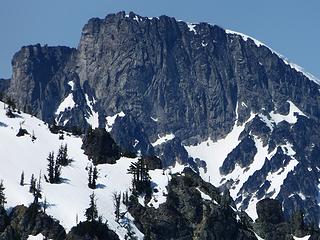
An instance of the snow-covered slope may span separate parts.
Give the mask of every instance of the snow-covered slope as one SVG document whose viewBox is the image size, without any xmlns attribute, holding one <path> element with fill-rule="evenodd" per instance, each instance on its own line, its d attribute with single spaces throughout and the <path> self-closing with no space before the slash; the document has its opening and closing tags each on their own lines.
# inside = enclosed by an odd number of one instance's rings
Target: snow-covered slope
<svg viewBox="0 0 320 240">
<path fill-rule="evenodd" d="M 257 151 L 252 162 L 249 166 L 242 167 L 236 163 L 235 167 L 231 172 L 226 175 L 222 174 L 220 169 L 227 157 L 239 144 L 241 140 L 240 135 L 244 131 L 246 124 L 250 123 L 256 116 L 269 127 L 272 132 L 276 125 L 283 121 L 294 125 L 297 121 L 297 115 L 306 116 L 303 112 L 298 109 L 293 103 L 289 101 L 290 110 L 287 115 L 271 112 L 266 116 L 262 114 L 255 114 L 251 113 L 251 115 L 246 122 L 240 125 L 236 121 L 232 130 L 226 137 L 214 142 L 210 139 L 197 145 L 185 146 L 190 156 L 194 158 L 198 158 L 206 162 L 206 168 L 201 168 L 200 173 L 203 179 L 218 187 L 227 184 L 231 195 L 234 200 L 240 198 L 245 199 L 247 193 L 243 191 L 243 187 L 257 171 L 261 170 L 265 164 L 265 160 L 270 160 L 276 153 L 277 148 L 270 152 L 269 146 L 264 144 L 260 136 L 256 136 L 252 133 L 250 133 L 254 142 Z M 269 197 L 276 198 L 280 191 L 284 181 L 287 177 L 288 173 L 294 170 L 298 162 L 295 158 L 296 151 L 294 151 L 291 143 L 287 142 L 279 146 L 290 160 L 288 163 L 283 162 L 283 165 L 275 172 L 270 171 L 264 180 L 270 184 L 266 192 Z M 251 218 L 257 219 L 256 208 L 256 203 L 260 200 L 257 196 L 258 188 L 255 193 L 249 197 L 250 202 L 245 209 Z M 236 207 L 241 208 L 244 202 L 239 201 Z"/>
<path fill-rule="evenodd" d="M 33 197 L 29 190 L 29 184 L 32 173 L 37 179 L 41 173 L 42 183 L 42 201 L 47 200 L 48 206 L 47 213 L 60 221 L 67 231 L 72 227 L 76 225 L 76 218 L 80 221 L 85 220 L 84 213 L 85 209 L 89 206 L 89 195 L 94 191 L 88 188 L 88 174 L 86 169 L 91 163 L 81 149 L 82 142 L 81 138 L 72 136 L 68 134 L 64 134 L 64 140 L 59 140 L 59 134 L 52 134 L 45 123 L 36 118 L 26 114 L 16 114 L 16 118 L 7 118 L 5 109 L 1 107 L 0 112 L 0 179 L 4 179 L 5 193 L 7 200 L 6 208 L 10 208 L 19 204 L 29 205 L 33 201 Z M 131 175 L 127 175 L 127 170 L 131 162 L 137 160 L 123 157 L 116 164 L 112 165 L 105 164 L 98 166 L 99 171 L 98 186 L 95 191 L 99 215 L 103 216 L 103 219 L 108 221 L 109 227 L 114 230 L 122 239 L 127 231 L 115 221 L 113 201 L 112 196 L 114 192 L 124 192 L 130 188 L 131 184 Z M 49 152 L 53 151 L 56 153 L 61 144 L 67 144 L 69 157 L 73 159 L 71 165 L 62 169 L 62 174 L 63 182 L 60 184 L 50 184 L 44 181 L 43 175 L 47 173 L 47 159 Z M 31 134 L 20 137 L 16 136 L 20 126 L 28 131 Z M 19 185 L 20 176 L 24 171 L 25 183 L 24 187 Z M 142 239 L 142 235 L 134 226 L 134 231 L 139 238 Z M 32 133 L 37 138 L 32 142 Z M 128 212 L 127 218 L 132 219 Z M 123 205 L 121 210 L 126 211 Z M 0 102 L 1 106 L 5 104 Z"/>
</svg>

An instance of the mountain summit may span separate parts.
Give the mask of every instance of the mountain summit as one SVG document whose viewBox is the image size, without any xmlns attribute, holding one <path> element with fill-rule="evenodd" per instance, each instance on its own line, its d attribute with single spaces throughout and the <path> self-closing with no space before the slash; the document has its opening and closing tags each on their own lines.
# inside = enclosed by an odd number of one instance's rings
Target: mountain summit
<svg viewBox="0 0 320 240">
<path fill-rule="evenodd" d="M 91 128 L 105 128 L 122 150 L 128 153 L 138 153 L 144 156 L 157 156 L 165 169 L 178 165 L 189 166 L 206 181 L 225 191 L 229 191 L 235 202 L 236 208 L 247 212 L 251 218 L 257 219 L 256 203 L 263 198 L 275 198 L 281 201 L 285 217 L 292 216 L 295 211 L 303 210 L 306 222 L 320 225 L 319 191 L 320 167 L 320 96 L 318 80 L 310 76 L 258 41 L 245 35 L 205 23 L 189 24 L 170 17 L 146 18 L 133 13 L 118 12 L 103 19 L 93 18 L 84 26 L 79 44 L 76 49 L 65 47 L 52 47 L 37 45 L 23 47 L 12 57 L 13 74 L 9 84 L 1 86 L 16 103 L 18 108 L 43 120 L 48 123 L 57 125 L 67 130 L 78 129 L 81 133 Z"/>
</svg>

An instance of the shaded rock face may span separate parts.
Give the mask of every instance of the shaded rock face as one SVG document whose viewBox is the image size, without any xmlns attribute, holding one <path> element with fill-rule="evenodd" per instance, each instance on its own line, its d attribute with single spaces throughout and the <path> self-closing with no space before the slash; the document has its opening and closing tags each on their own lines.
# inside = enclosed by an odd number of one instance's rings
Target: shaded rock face
<svg viewBox="0 0 320 240">
<path fill-rule="evenodd" d="M 100 129 L 99 128 L 92 130 L 88 130 L 86 134 L 83 139 L 82 149 L 83 149 L 85 154 L 87 155 L 89 159 L 91 159 L 94 165 L 106 163 L 113 164 L 120 158 L 121 153 L 119 148 L 110 135 L 105 129 Z"/>
<path fill-rule="evenodd" d="M 119 240 L 119 237 L 112 231 L 108 229 L 107 225 L 97 222 L 80 222 L 77 226 L 73 227 L 67 235 L 65 239 L 68 240 Z"/>
<path fill-rule="evenodd" d="M 166 203 L 161 204 L 158 209 L 151 207 L 143 207 L 134 198 L 129 207 L 129 211 L 135 218 L 136 224 L 145 235 L 146 239 L 210 239 L 256 239 L 253 233 L 245 226 L 241 223 L 237 222 L 236 218 L 236 214 L 230 206 L 232 200 L 221 196 L 218 189 L 214 187 L 209 183 L 205 182 L 195 173 L 190 169 L 186 168 L 181 175 L 173 175 L 168 187 L 168 193 Z M 211 200 L 206 200 L 202 198 L 200 191 L 210 196 Z"/>
<path fill-rule="evenodd" d="M 263 199 L 265 200 L 261 200 L 257 205 L 257 210 L 258 218 L 260 222 L 265 222 L 274 224 L 278 224 L 284 221 L 284 218 L 281 205 L 279 201 L 272 199 Z"/>
<path fill-rule="evenodd" d="M 5 93 L 8 89 L 10 86 L 10 79 L 0 79 L 0 98 L 1 96 L 1 95 L 5 94 Z"/>
<path fill-rule="evenodd" d="M 6 218 L 6 226 L 0 232 L 0 239 L 6 240 L 27 239 L 29 235 L 37 235 L 40 233 L 44 236 L 48 237 L 49 239 L 64 240 L 66 235 L 64 228 L 55 220 L 50 217 L 44 213 L 40 212 L 36 209 L 28 208 L 24 206 L 15 206 L 8 217 L 5 213 L 1 213 L 1 219 Z"/>
<path fill-rule="evenodd" d="M 41 47 L 39 43 L 38 45 L 24 47 L 14 55 L 12 62 L 13 74 L 10 85 L 9 93 L 16 102 L 19 107 L 29 113 L 32 113 L 45 120 L 51 119 L 66 90 L 67 86 L 63 80 L 64 76 L 58 71 L 66 65 L 72 54 L 75 50 L 67 47 Z"/>
<path fill-rule="evenodd" d="M 293 214 L 290 219 L 285 219 L 284 214 L 282 210 L 281 203 L 277 200 L 267 198 L 262 200 L 257 203 L 257 210 L 258 218 L 254 224 L 254 228 L 255 232 L 265 240 L 274 240 L 283 239 L 294 240 L 293 236 L 301 238 L 308 235 L 311 237 L 307 239 L 319 239 L 320 235 L 320 230 L 316 230 L 309 226 L 304 223 L 303 216 L 302 212 L 298 211 Z"/>
</svg>

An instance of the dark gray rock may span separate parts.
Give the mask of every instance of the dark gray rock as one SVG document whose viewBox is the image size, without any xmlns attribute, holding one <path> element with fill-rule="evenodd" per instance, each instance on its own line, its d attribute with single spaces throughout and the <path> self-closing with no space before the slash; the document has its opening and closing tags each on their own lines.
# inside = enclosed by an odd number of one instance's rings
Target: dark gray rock
<svg viewBox="0 0 320 240">
<path fill-rule="evenodd" d="M 261 222 L 265 222 L 274 224 L 278 224 L 282 222 L 284 222 L 284 218 L 282 209 L 281 204 L 279 201 L 272 199 L 264 199 L 258 202 L 256 208 L 257 208 L 258 220 L 256 221 Z"/>
<path fill-rule="evenodd" d="M 173 175 L 168 187 L 168 194 L 166 203 L 161 204 L 158 209 L 151 207 L 144 207 L 139 204 L 136 198 L 132 197 L 132 201 L 129 205 L 129 211 L 135 218 L 136 224 L 145 235 L 145 239 L 200 239 L 227 239 L 256 239 L 253 233 L 247 228 L 236 220 L 236 214 L 229 205 L 232 202 L 224 202 L 218 190 L 209 183 L 205 182 L 194 172 L 187 167 L 181 175 Z M 203 199 L 198 189 L 212 198 L 212 201 Z"/>
<path fill-rule="evenodd" d="M 49 239 L 64 240 L 66 235 L 64 228 L 55 220 L 50 217 L 44 213 L 39 211 L 31 205 L 29 208 L 22 206 L 17 206 L 13 208 L 9 216 L 9 221 L 8 225 L 5 230 L 0 233 L 0 239 L 6 240 L 27 239 L 29 235 L 37 235 L 40 233 L 44 236 L 48 237 Z"/>
<path fill-rule="evenodd" d="M 83 139 L 82 150 L 83 148 L 84 152 L 93 163 L 94 165 L 107 163 L 110 164 L 115 164 L 120 157 L 121 156 L 121 152 L 119 148 L 108 132 L 107 133 L 105 129 L 97 128 L 93 130 L 91 129 L 88 130 Z"/>
<path fill-rule="evenodd" d="M 0 79 L 0 100 L 6 92 L 10 86 L 10 79 Z"/>
<path fill-rule="evenodd" d="M 224 175 L 226 175 L 230 173 L 234 170 L 236 165 L 238 165 L 243 168 L 247 167 L 252 163 L 257 152 L 257 148 L 255 147 L 255 143 L 250 136 L 249 134 L 247 137 L 243 138 L 237 147 L 230 152 L 223 163 L 223 164 L 220 168 L 220 173 Z"/>
<path fill-rule="evenodd" d="M 92 222 L 80 222 L 77 226 L 73 227 L 67 235 L 65 240 L 119 240 L 119 237 L 113 231 L 109 229 L 107 225 L 99 222 L 94 221 Z"/>
</svg>

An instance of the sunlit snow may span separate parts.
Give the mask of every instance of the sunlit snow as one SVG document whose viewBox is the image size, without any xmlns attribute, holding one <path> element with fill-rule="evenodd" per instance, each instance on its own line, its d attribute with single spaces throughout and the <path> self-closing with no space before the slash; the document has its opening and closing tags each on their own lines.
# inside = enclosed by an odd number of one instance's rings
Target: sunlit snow
<svg viewBox="0 0 320 240">
<path fill-rule="evenodd" d="M 38 119 L 22 113 L 15 118 L 8 118 L 5 114 L 5 110 L 1 107 L 0 112 L 0 159 L 1 163 L 0 178 L 4 180 L 5 192 L 7 199 L 6 207 L 12 207 L 22 203 L 27 206 L 33 201 L 33 197 L 29 190 L 29 184 L 32 173 L 37 179 L 41 173 L 42 183 L 42 193 L 43 197 L 42 202 L 45 197 L 49 205 L 47 213 L 60 221 L 60 224 L 65 227 L 67 231 L 76 224 L 76 218 L 80 221 L 85 220 L 84 211 L 89 205 L 89 195 L 94 191 L 88 188 L 88 174 L 86 169 L 91 163 L 81 149 L 82 142 L 81 138 L 70 136 L 66 133 L 63 140 L 59 140 L 59 135 L 52 134 L 48 129 L 47 125 Z M 104 164 L 98 166 L 99 172 L 98 186 L 95 191 L 99 213 L 103 218 L 108 220 L 109 225 L 123 240 L 126 230 L 115 221 L 112 194 L 116 191 L 123 193 L 130 188 L 132 179 L 131 175 L 127 174 L 127 170 L 132 161 L 137 160 L 122 157 L 115 165 Z M 69 156 L 73 159 L 71 165 L 62 169 L 62 174 L 63 182 L 60 184 L 50 184 L 44 181 L 43 175 L 47 173 L 47 159 L 49 152 L 54 151 L 56 154 L 60 145 L 67 143 Z M 34 133 L 36 140 L 32 141 L 31 136 L 16 137 L 20 125 L 31 134 Z M 19 186 L 21 172 L 24 171 L 25 181 L 25 186 Z M 133 226 L 135 231 L 141 240 L 142 234 Z"/>
<path fill-rule="evenodd" d="M 115 122 L 116 118 L 119 117 L 124 117 L 125 115 L 125 113 L 121 111 L 121 112 L 118 113 L 112 116 L 107 116 L 106 119 L 106 129 L 109 133 L 112 129 L 112 127 Z"/>
<path fill-rule="evenodd" d="M 153 145 L 154 147 L 158 145 L 160 145 L 175 138 L 175 135 L 171 133 L 169 134 L 167 134 L 163 136 L 157 136 L 159 137 L 156 141 L 152 143 L 152 147 Z"/>
</svg>

